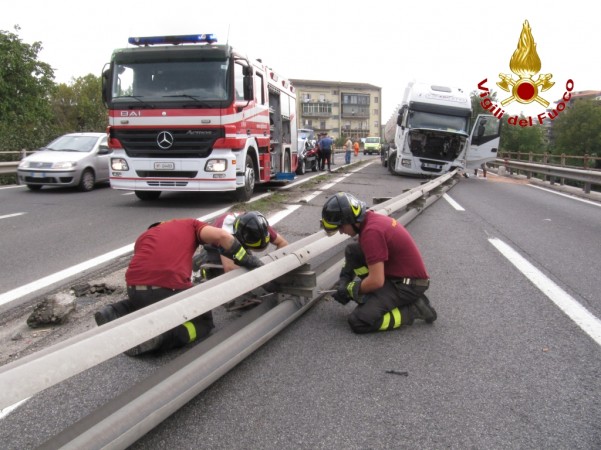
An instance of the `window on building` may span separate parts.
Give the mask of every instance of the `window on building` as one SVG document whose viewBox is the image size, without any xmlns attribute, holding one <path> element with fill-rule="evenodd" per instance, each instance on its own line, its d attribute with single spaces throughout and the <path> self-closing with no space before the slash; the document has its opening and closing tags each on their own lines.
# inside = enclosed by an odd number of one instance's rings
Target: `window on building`
<svg viewBox="0 0 601 450">
<path fill-rule="evenodd" d="M 377 103 L 375 104 L 379 103 L 379 101 L 378 97 L 374 97 L 374 103 Z"/>
<path fill-rule="evenodd" d="M 302 97 L 303 102 L 310 102 L 311 98 L 311 94 L 309 93 L 304 93 L 303 92 Z"/>
<path fill-rule="evenodd" d="M 326 126 L 326 122 L 324 121 L 320 121 L 320 128 L 321 130 L 325 130 Z"/>
<path fill-rule="evenodd" d="M 332 104 L 328 103 L 302 103 L 302 115 L 332 115 Z"/>
</svg>

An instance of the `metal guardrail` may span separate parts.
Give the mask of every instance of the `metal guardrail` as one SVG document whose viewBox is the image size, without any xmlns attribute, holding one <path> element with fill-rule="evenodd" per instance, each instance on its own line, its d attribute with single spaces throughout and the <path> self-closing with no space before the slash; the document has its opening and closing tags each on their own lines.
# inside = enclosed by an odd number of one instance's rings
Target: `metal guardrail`
<svg viewBox="0 0 601 450">
<path fill-rule="evenodd" d="M 232 271 L 102 326 L 95 328 L 36 353 L 0 367 L 0 386 L 11 386 L 0 391 L 0 408 L 4 408 L 103 362 L 129 349 L 185 322 L 191 317 L 196 317 L 269 282 L 304 266 L 319 256 L 347 240 L 348 236 L 338 234 L 328 238 L 323 230 L 263 257 L 265 265 L 250 272 L 242 269 Z M 409 208 L 407 216 L 409 221 L 424 208 L 442 195 L 442 185 L 448 189 L 454 184 L 455 170 L 377 206 L 372 209 L 388 215 L 403 208 Z M 312 301 L 320 297 L 314 291 Z"/>
<path fill-rule="evenodd" d="M 584 183 L 582 188 L 586 194 L 590 193 L 591 185 L 597 185 L 601 186 L 601 170 L 589 169 L 581 169 L 569 167 L 539 164 L 514 160 L 496 159 L 494 162 L 488 163 L 499 168 L 503 168 L 508 169 L 511 173 L 515 170 L 525 172 L 528 179 L 532 178 L 532 174 L 537 174 L 549 177 L 552 184 L 558 181 L 562 184 L 565 179 Z"/>
<path fill-rule="evenodd" d="M 19 165 L 20 161 L 9 161 L 7 162 L 0 162 L 0 175 L 7 174 L 12 174 L 16 173 L 18 165 Z"/>
</svg>

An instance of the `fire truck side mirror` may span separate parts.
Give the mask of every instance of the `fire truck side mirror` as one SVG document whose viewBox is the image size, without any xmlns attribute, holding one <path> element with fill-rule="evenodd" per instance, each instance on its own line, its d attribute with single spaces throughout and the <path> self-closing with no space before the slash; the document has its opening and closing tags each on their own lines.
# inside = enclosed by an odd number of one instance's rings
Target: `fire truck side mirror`
<svg viewBox="0 0 601 450">
<path fill-rule="evenodd" d="M 102 71 L 102 89 L 101 87 L 102 94 L 102 99 L 105 106 L 106 107 L 108 107 L 108 103 L 110 84 L 109 82 L 110 78 L 110 68 L 108 68 Z"/>
</svg>

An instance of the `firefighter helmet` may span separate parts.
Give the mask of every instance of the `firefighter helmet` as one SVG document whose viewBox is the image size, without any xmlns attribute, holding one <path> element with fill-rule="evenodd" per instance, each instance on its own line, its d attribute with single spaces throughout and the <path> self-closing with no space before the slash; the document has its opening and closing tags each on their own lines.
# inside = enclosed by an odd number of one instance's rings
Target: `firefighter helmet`
<svg viewBox="0 0 601 450">
<path fill-rule="evenodd" d="M 269 225 L 265 217 L 260 212 L 252 211 L 240 215 L 236 218 L 233 227 L 235 236 L 244 247 L 260 250 L 266 248 L 270 241 Z"/>
<path fill-rule="evenodd" d="M 329 198 L 324 205 L 322 211 L 322 223 L 323 227 L 328 234 L 334 234 L 339 229 L 341 225 L 348 224 L 354 225 L 355 223 L 362 222 L 365 216 L 367 209 L 366 204 L 355 197 L 350 193 L 340 192 Z"/>
</svg>

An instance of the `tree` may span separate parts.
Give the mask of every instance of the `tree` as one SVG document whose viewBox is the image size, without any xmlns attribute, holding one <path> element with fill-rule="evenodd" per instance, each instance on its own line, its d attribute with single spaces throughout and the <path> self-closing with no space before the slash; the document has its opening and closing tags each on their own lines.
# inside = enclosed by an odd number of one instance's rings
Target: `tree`
<svg viewBox="0 0 601 450">
<path fill-rule="evenodd" d="M 14 33 L 0 30 L 0 150 L 4 151 L 36 148 L 45 143 L 54 135 L 54 124 L 49 100 L 54 88 L 54 73 L 52 68 L 47 64 L 38 60 L 38 55 L 42 48 L 40 41 L 29 44 L 22 42 L 18 35 Z M 17 33 L 20 29 L 17 25 L 14 29 Z"/>
<path fill-rule="evenodd" d="M 501 130 L 500 144 L 499 144 L 501 151 L 526 153 L 525 152 L 542 153 L 546 150 L 545 139 L 545 129 L 541 126 L 537 125 L 524 127 L 517 126 L 504 123 Z M 525 116 L 521 115 L 519 119 L 525 119 Z"/>
<path fill-rule="evenodd" d="M 69 132 L 104 131 L 108 123 L 106 109 L 102 101 L 101 92 L 101 78 L 88 73 L 88 75 L 74 79 L 70 85 L 63 84 L 59 84 L 52 99 L 52 105 L 57 123 L 57 128 L 60 130 L 61 134 Z"/>
<path fill-rule="evenodd" d="M 561 154 L 582 155 L 587 154 L 591 156 L 601 156 L 601 106 L 598 101 L 581 99 L 576 101 L 563 111 L 554 119 L 552 127 L 553 139 L 552 151 L 556 154 Z"/>
</svg>

